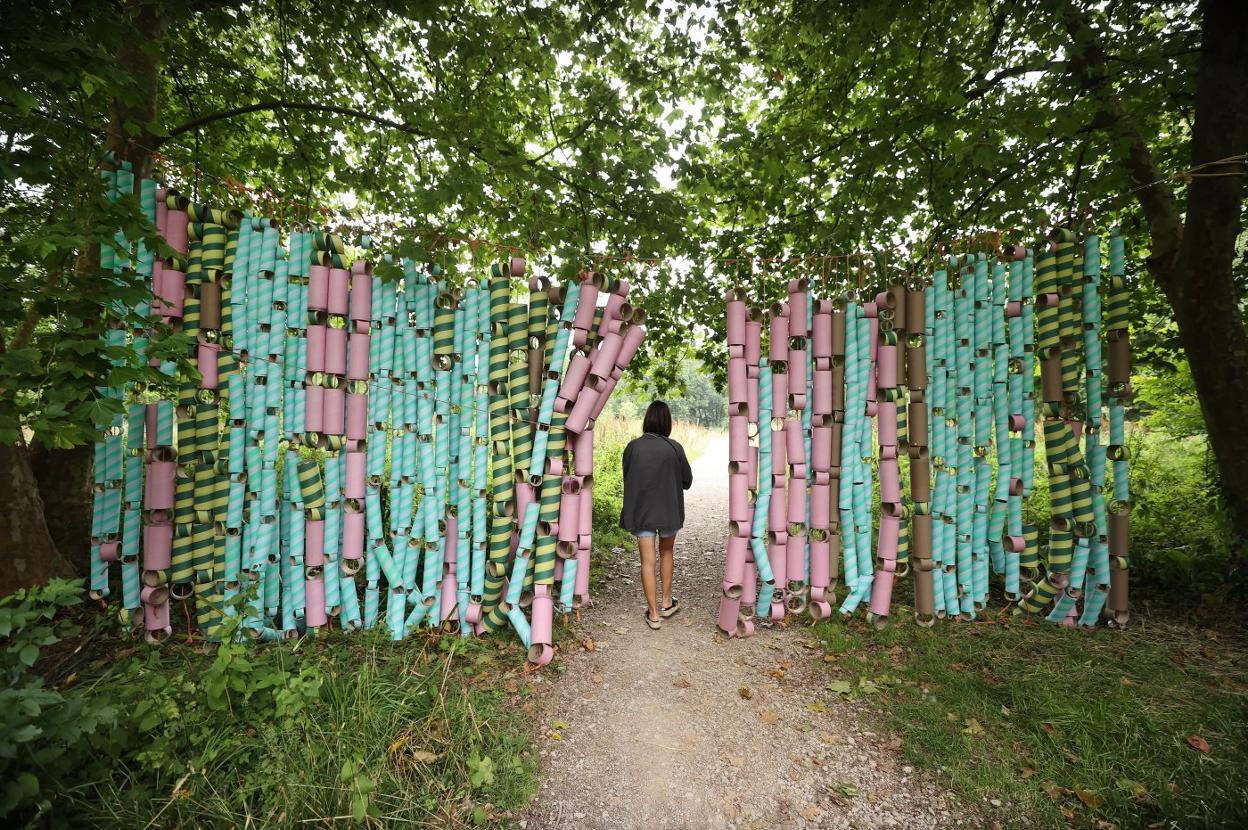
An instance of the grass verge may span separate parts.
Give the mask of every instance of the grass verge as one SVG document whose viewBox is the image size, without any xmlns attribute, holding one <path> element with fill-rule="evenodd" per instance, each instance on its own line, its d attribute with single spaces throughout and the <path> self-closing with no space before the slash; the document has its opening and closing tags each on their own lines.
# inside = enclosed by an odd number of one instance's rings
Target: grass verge
<svg viewBox="0 0 1248 830">
<path fill-rule="evenodd" d="M 113 700 L 118 714 L 114 729 L 99 745 L 114 757 L 79 780 L 62 782 L 48 812 L 61 826 L 122 827 L 253 827 L 346 826 L 501 827 L 526 805 L 536 787 L 536 760 L 523 699 L 527 686 L 516 679 L 524 659 L 513 637 L 467 640 L 420 634 L 395 644 L 377 630 L 266 645 L 232 644 L 204 653 L 177 643 L 158 650 L 137 643 L 105 641 L 103 655 L 73 670 L 61 685 L 89 693 L 94 700 Z"/>
<path fill-rule="evenodd" d="M 1139 618 L 1128 630 L 1073 631 L 1054 626 L 1011 619 L 921 628 L 900 613 L 891 627 L 878 633 L 860 621 L 823 623 L 817 626 L 833 676 L 830 688 L 850 697 L 871 697 L 888 727 L 903 737 L 906 758 L 935 772 L 939 779 L 983 806 L 1006 826 L 1018 826 L 1020 819 L 1039 827 L 1154 828 L 1248 827 L 1248 645 L 1241 636 Z"/>
</svg>

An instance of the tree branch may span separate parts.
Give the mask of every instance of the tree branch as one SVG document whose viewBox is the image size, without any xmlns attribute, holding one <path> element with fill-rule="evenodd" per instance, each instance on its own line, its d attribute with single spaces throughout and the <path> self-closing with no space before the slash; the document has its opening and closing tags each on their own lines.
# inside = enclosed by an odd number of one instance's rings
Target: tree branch
<svg viewBox="0 0 1248 830">
<path fill-rule="evenodd" d="M 1105 130 L 1111 138 L 1111 150 L 1137 188 L 1137 197 L 1149 226 L 1152 241 L 1150 261 L 1160 267 L 1152 269 L 1162 288 L 1180 251 L 1183 223 L 1175 194 L 1153 157 L 1145 136 L 1113 90 L 1106 64 L 1107 57 L 1088 21 L 1074 3 L 1068 2 L 1063 12 L 1063 22 L 1072 43 L 1070 66 L 1085 91 L 1092 96 L 1097 105 L 1095 125 Z"/>
<path fill-rule="evenodd" d="M 401 122 L 358 109 L 328 104 L 309 102 L 278 100 L 269 100 L 242 106 L 212 112 L 178 125 L 156 140 L 156 149 L 168 140 L 216 122 L 255 112 L 272 111 L 287 109 L 340 115 L 355 118 L 430 140 L 433 136 L 428 131 L 405 122 Z"/>
</svg>

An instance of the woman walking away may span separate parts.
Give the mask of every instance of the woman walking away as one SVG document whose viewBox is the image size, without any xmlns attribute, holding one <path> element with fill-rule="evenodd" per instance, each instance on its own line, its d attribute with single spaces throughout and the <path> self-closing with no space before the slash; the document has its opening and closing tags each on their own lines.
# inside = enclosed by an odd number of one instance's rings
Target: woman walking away
<svg viewBox="0 0 1248 830">
<path fill-rule="evenodd" d="M 684 521 L 684 491 L 692 485 L 692 472 L 684 451 L 679 443 L 671 439 L 672 415 L 666 403 L 656 399 L 648 408 L 643 421 L 643 435 L 628 444 L 623 454 L 624 495 L 620 526 L 636 537 L 640 556 L 641 577 L 647 608 L 644 618 L 651 629 L 659 630 L 662 619 L 679 612 L 679 601 L 671 594 L 675 538 Z M 656 597 L 656 577 L 655 572 L 656 542 L 658 546 L 661 576 L 661 596 Z"/>
</svg>

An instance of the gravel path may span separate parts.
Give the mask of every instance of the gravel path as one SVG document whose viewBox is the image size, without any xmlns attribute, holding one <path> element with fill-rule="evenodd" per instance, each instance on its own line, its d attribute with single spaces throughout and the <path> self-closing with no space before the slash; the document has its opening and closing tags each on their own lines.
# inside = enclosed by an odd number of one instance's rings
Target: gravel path
<svg viewBox="0 0 1248 830">
<path fill-rule="evenodd" d="M 544 782 L 521 826 L 538 830 L 585 828 L 913 828 L 980 827 L 976 815 L 903 762 L 897 738 L 872 731 L 867 712 L 829 692 L 816 638 L 800 623 L 786 629 L 760 627 L 752 639 L 724 641 L 715 628 L 726 529 L 727 437 L 712 442 L 694 465 L 694 486 L 687 496 L 687 523 L 677 540 L 675 587 L 684 609 L 654 633 L 643 624 L 641 590 L 633 555 L 622 554 L 608 569 L 608 584 L 585 615 L 579 634 L 580 644 L 561 656 L 563 673 L 545 672 L 531 677 L 544 708 L 541 753 Z"/>
</svg>

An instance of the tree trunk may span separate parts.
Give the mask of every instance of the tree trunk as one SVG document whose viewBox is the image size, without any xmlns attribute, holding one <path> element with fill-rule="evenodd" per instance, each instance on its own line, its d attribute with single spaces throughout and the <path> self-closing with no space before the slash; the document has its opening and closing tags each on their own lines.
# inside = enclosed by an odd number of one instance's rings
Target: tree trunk
<svg viewBox="0 0 1248 830">
<path fill-rule="evenodd" d="M 61 554 L 80 575 L 86 576 L 89 572 L 93 490 L 92 468 L 93 448 L 87 445 L 66 449 L 52 449 L 36 442 L 31 448 L 29 455 L 30 466 L 37 483 L 52 541 Z"/>
<path fill-rule="evenodd" d="M 1248 340 L 1232 270 L 1236 242 L 1241 230 L 1242 192 L 1246 163 L 1209 164 L 1248 151 L 1248 64 L 1243 55 L 1243 45 L 1248 42 L 1248 17 L 1238 3 L 1212 0 L 1200 4 L 1203 15 L 1202 47 L 1196 93 L 1196 116 L 1191 144 L 1193 169 L 1203 164 L 1190 183 L 1181 244 L 1173 262 L 1156 261 L 1154 271 L 1160 285 L 1172 305 L 1203 412 L 1222 487 L 1239 546 L 1248 538 L 1248 373 Z"/>
<path fill-rule="evenodd" d="M 45 517 L 43 503 L 29 462 L 28 451 L 23 447 L 0 444 L 0 544 L 4 549 L 4 567 L 0 567 L 0 596 L 11 594 L 17 589 L 42 584 L 55 577 L 71 578 L 75 576 L 74 569 L 60 554 L 52 540 Z"/>
</svg>

